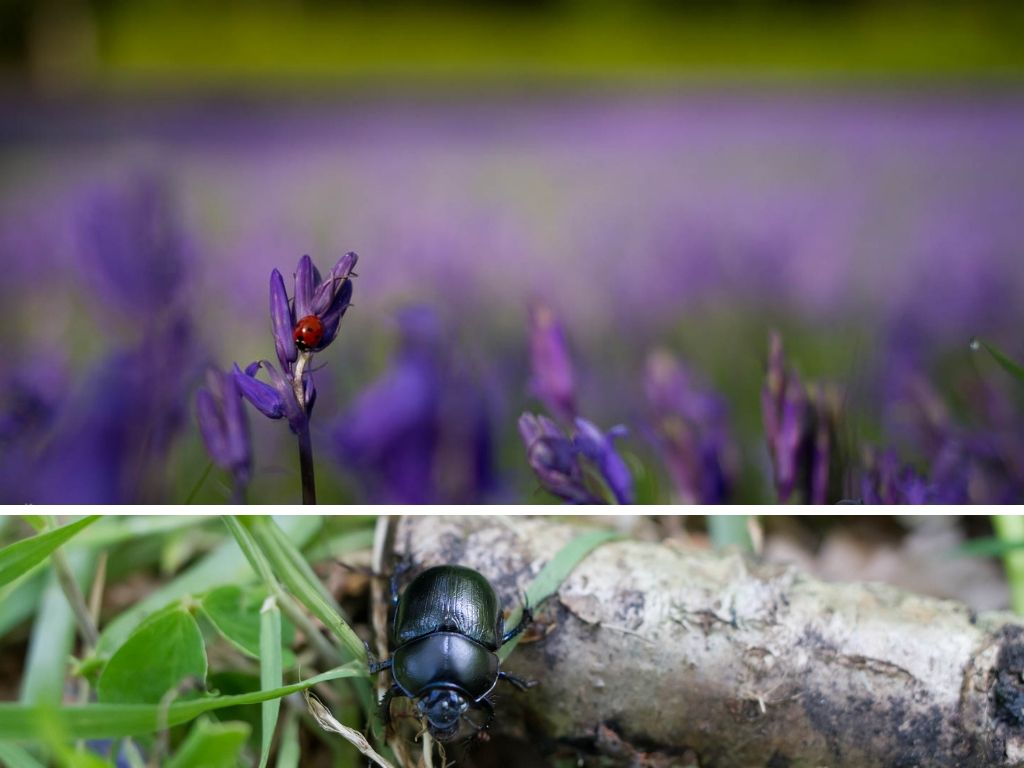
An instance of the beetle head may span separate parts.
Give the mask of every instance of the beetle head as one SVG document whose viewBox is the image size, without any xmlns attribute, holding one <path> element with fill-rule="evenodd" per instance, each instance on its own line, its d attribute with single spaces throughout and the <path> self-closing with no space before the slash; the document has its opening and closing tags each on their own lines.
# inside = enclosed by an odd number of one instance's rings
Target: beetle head
<svg viewBox="0 0 1024 768">
<path fill-rule="evenodd" d="M 464 695 L 455 690 L 447 688 L 437 688 L 430 691 L 416 702 L 417 707 L 422 715 L 427 719 L 431 736 L 440 741 L 452 740 L 458 733 L 460 719 L 469 707 L 469 702 Z"/>
</svg>

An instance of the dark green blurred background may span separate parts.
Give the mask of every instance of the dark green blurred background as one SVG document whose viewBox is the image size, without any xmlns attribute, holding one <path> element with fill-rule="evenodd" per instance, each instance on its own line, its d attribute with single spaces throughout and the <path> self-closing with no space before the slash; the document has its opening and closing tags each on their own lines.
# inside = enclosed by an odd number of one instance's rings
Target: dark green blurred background
<svg viewBox="0 0 1024 768">
<path fill-rule="evenodd" d="M 1009 0 L 909 2 L 779 0 L 687 1 L 538 0 L 489 2 L 404 0 L 346 2 L 335 0 L 264 0 L 207 2 L 192 0 L 5 0 L 0 5 L 0 54 L 7 79 L 49 89 L 97 84 L 125 87 L 238 83 L 265 86 L 274 81 L 311 83 L 367 78 L 622 78 L 654 81 L 678 77 L 758 76 L 763 77 L 1017 77 L 1024 64 L 1024 3 Z"/>
</svg>

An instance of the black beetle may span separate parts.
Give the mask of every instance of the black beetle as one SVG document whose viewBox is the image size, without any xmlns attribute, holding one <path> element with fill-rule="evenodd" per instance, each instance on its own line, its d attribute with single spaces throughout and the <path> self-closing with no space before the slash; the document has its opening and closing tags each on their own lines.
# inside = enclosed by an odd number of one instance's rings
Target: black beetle
<svg viewBox="0 0 1024 768">
<path fill-rule="evenodd" d="M 505 680 L 524 690 L 536 683 L 517 678 L 501 671 L 496 651 L 505 643 L 523 631 L 532 620 L 532 610 L 525 604 L 521 621 L 512 630 L 506 631 L 498 597 L 488 580 L 474 569 L 456 565 L 443 565 L 430 568 L 418 575 L 399 597 L 395 577 L 391 579 L 392 619 L 392 658 L 381 662 L 370 661 L 370 673 L 391 669 L 394 682 L 381 701 L 384 722 L 389 722 L 391 701 L 395 697 L 407 697 L 414 700 L 432 736 L 442 742 L 473 735 L 485 728 L 493 717 L 493 707 L 488 698 L 499 680 Z M 485 719 L 474 722 L 470 713 L 481 713 Z"/>
</svg>

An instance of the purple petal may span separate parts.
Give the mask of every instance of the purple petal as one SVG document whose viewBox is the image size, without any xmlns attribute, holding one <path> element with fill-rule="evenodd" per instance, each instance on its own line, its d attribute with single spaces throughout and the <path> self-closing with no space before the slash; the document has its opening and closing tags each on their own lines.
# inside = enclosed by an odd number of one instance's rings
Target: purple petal
<svg viewBox="0 0 1024 768">
<path fill-rule="evenodd" d="M 603 434 L 593 423 L 578 417 L 575 422 L 578 431 L 574 442 L 581 452 L 597 464 L 605 480 L 619 504 L 633 504 L 633 482 L 628 466 L 615 449 L 608 435 Z"/>
<path fill-rule="evenodd" d="M 290 309 L 282 275 L 278 270 L 274 269 L 271 275 L 270 284 L 270 308 L 273 334 L 278 358 L 283 369 L 290 370 L 291 365 L 297 358 L 297 350 L 293 336 L 293 332 L 296 321 Z"/>
<path fill-rule="evenodd" d="M 294 304 L 296 321 L 314 314 L 312 307 L 314 294 L 320 283 L 320 277 L 309 255 L 303 255 L 299 261 L 295 274 L 295 299 Z"/>
<path fill-rule="evenodd" d="M 275 368 L 269 361 L 261 361 L 261 366 L 266 370 L 272 386 L 278 394 L 283 407 L 283 414 L 288 421 L 291 429 L 297 434 L 306 428 L 307 418 L 305 411 L 300 407 L 289 379 Z"/>
<path fill-rule="evenodd" d="M 321 318 L 323 323 L 323 335 L 321 341 L 315 349 L 319 350 L 324 348 L 332 342 L 337 336 L 340 321 L 350 304 L 353 288 L 351 280 L 346 280 L 342 285 L 341 289 L 336 296 L 333 303 Z"/>
<path fill-rule="evenodd" d="M 339 259 L 325 279 L 316 289 L 311 307 L 311 314 L 315 314 L 323 318 L 334 306 L 338 295 L 341 291 L 344 285 L 349 284 L 349 279 L 358 260 L 358 255 L 350 251 Z M 348 295 L 351 296 L 351 289 Z"/>
<path fill-rule="evenodd" d="M 279 391 L 275 388 L 241 371 L 236 364 L 234 368 L 233 376 L 242 395 L 258 410 L 270 419 L 277 419 L 284 417 L 285 413 L 285 403 Z M 249 366 L 248 370 L 253 367 Z"/>
</svg>

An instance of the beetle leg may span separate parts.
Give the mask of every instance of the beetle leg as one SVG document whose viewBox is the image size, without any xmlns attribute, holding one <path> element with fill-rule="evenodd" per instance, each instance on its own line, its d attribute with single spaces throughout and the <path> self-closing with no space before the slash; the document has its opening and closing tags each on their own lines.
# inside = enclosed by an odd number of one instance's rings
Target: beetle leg
<svg viewBox="0 0 1024 768">
<path fill-rule="evenodd" d="M 520 690 L 525 691 L 537 685 L 539 681 L 533 680 L 526 680 L 509 674 L 502 671 L 503 672 L 499 672 L 499 680 L 505 680 Z"/>
<path fill-rule="evenodd" d="M 521 619 L 517 625 L 502 636 L 502 645 L 523 632 L 533 621 L 533 612 L 526 597 L 524 595 L 524 602 Z"/>
<path fill-rule="evenodd" d="M 401 697 L 406 695 L 397 684 L 393 684 L 385 693 L 380 702 L 380 713 L 382 721 L 385 727 L 389 727 L 391 719 L 390 714 L 392 699 L 397 696 Z"/>
<path fill-rule="evenodd" d="M 368 663 L 370 674 L 376 674 L 384 670 L 392 668 L 392 659 L 387 659 L 383 661 L 378 661 L 370 660 Z"/>
<path fill-rule="evenodd" d="M 486 740 L 485 733 L 493 721 L 495 716 L 493 704 L 486 698 L 482 698 L 475 703 L 484 708 L 487 714 L 486 720 L 480 725 L 472 724 L 476 731 L 475 737 Z"/>
</svg>

